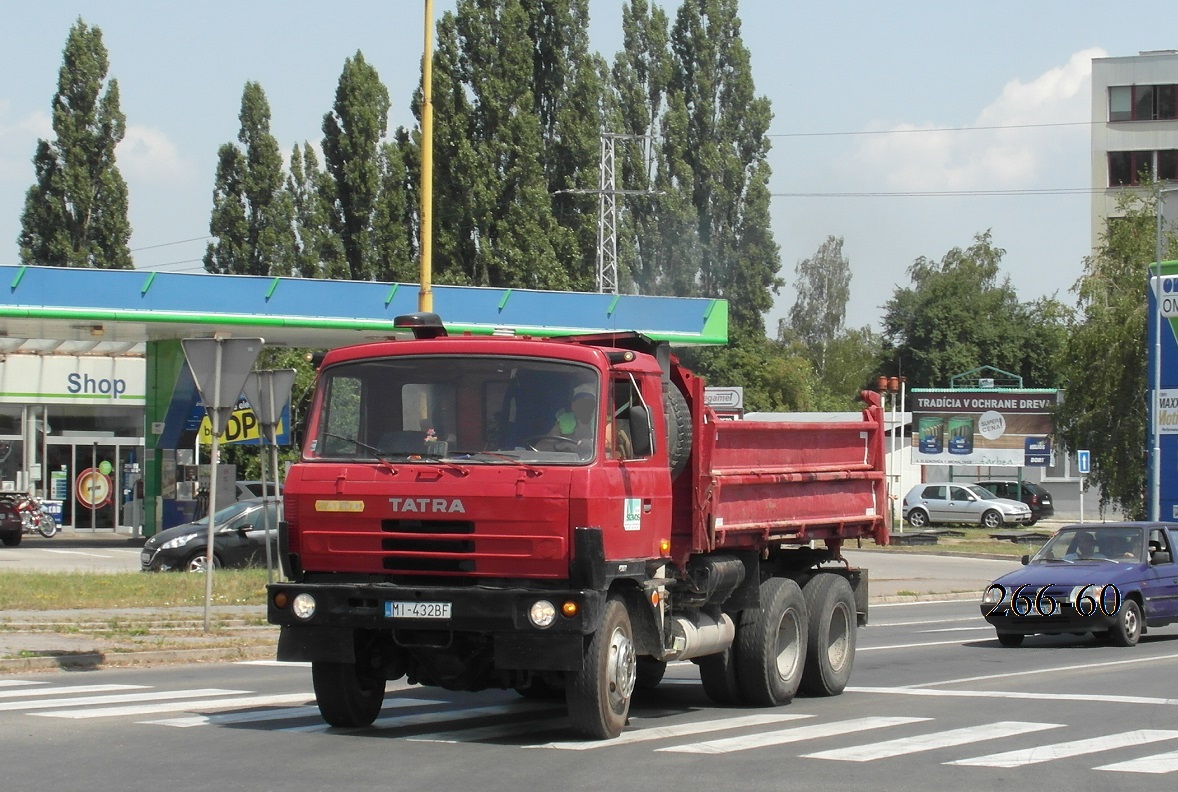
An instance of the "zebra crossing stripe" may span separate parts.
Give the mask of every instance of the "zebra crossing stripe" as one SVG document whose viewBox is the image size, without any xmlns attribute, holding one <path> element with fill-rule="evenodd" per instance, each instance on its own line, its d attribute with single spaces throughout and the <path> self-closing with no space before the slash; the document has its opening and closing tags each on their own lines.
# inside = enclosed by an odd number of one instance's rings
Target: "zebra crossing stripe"
<svg viewBox="0 0 1178 792">
<path fill-rule="evenodd" d="M 31 690 L 6 690 L 0 691 L 0 699 L 8 699 L 21 697 L 67 695 L 85 693 L 111 692 L 121 690 L 143 689 L 148 686 L 138 685 L 112 684 L 99 684 L 93 685 L 64 686 L 53 688 L 39 688 Z"/>
<path fill-rule="evenodd" d="M 1105 765 L 1094 768 L 1096 770 L 1120 772 L 1129 772 L 1153 774 L 1165 774 L 1178 771 L 1178 751 L 1175 751 L 1112 764 Z"/>
<path fill-rule="evenodd" d="M 1141 745 L 1178 738 L 1178 730 L 1136 730 L 1087 739 L 1040 746 L 949 762 L 944 764 L 956 765 L 1010 768 L 1093 753 L 1099 753 L 1118 748 Z"/>
<path fill-rule="evenodd" d="M 581 741 L 553 742 L 533 747 L 567 750 L 589 750 L 625 744 L 631 744 L 731 729 L 757 726 L 814 717 L 808 714 L 780 713 L 770 713 L 728 718 L 669 726 L 654 727 L 625 731 L 619 736 L 611 740 L 597 741 Z"/>
<path fill-rule="evenodd" d="M 6 680 L 0 680 L 0 687 L 36 686 L 50 684 L 47 682 L 41 681 L 17 680 L 10 679 Z"/>
<path fill-rule="evenodd" d="M 702 754 L 719 754 L 779 745 L 806 740 L 840 735 L 930 720 L 924 717 L 865 717 L 843 721 L 810 725 L 745 736 L 728 738 L 656 749 L 661 752 L 695 753 Z"/>
<path fill-rule="evenodd" d="M 180 728 L 186 728 L 207 725 L 221 725 L 286 720 L 294 720 L 310 717 L 320 718 L 320 711 L 316 705 L 306 706 L 284 706 L 280 709 L 266 710 L 258 710 L 247 712 L 223 712 L 206 715 L 198 715 L 138 722 L 145 725 L 159 725 Z M 260 703 L 255 706 L 298 704 L 314 699 L 313 693 L 284 696 L 258 697 Z M 397 707 L 422 706 L 440 704 L 445 702 L 429 699 L 386 699 L 384 708 Z M 235 706 L 234 702 L 240 700 L 228 699 L 220 703 Z M 199 707 L 189 707 L 189 709 L 199 709 Z"/>
<path fill-rule="evenodd" d="M 989 740 L 1015 736 L 1022 734 L 1056 728 L 1062 728 L 1065 724 L 1040 723 L 1012 721 L 1002 721 L 993 723 L 862 745 L 805 754 L 804 757 L 842 761 L 864 762 Z"/>
<path fill-rule="evenodd" d="M 369 728 L 383 728 L 413 726 L 452 722 L 502 715 L 520 715 L 531 714 L 543 710 L 549 713 L 556 712 L 550 703 L 519 701 L 511 704 L 461 709 L 452 709 L 432 712 L 387 716 L 378 718 Z M 294 733 L 303 732 L 325 732 L 334 728 L 327 724 L 314 724 L 309 726 L 299 726 L 280 729 L 275 731 Z"/>
<path fill-rule="evenodd" d="M 115 695 L 82 696 L 40 701 L 16 701 L 0 702 L 0 711 L 60 708 L 75 706 L 122 704 L 133 702 L 154 701 L 172 698 L 185 698 L 190 699 L 208 696 L 224 696 L 246 694 L 250 691 L 209 688 L 204 689 L 169 691 L 161 691 Z"/>
</svg>

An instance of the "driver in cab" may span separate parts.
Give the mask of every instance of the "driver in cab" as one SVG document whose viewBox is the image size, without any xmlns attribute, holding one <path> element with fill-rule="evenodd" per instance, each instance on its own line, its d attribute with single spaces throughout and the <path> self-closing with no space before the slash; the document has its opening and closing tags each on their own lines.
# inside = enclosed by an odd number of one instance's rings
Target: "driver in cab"
<svg viewBox="0 0 1178 792">
<path fill-rule="evenodd" d="M 556 416 L 555 422 L 547 434 L 552 438 L 567 441 L 555 444 L 555 450 L 567 450 L 575 446 L 579 456 L 586 457 L 591 456 L 595 434 L 595 408 L 596 404 L 592 385 L 584 384 L 574 388 L 568 408 L 560 410 Z"/>
</svg>

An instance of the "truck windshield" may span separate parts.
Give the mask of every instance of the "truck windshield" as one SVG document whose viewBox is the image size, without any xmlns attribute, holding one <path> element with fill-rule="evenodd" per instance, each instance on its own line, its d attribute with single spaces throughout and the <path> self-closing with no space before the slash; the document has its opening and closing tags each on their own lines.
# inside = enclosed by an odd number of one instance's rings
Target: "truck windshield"
<svg viewBox="0 0 1178 792">
<path fill-rule="evenodd" d="M 318 416 L 304 453 L 308 459 L 383 459 L 427 464 L 432 462 L 585 464 L 597 454 L 599 418 L 599 376 L 593 367 L 567 362 L 492 356 L 402 356 L 346 362 L 324 369 L 319 380 Z"/>
</svg>

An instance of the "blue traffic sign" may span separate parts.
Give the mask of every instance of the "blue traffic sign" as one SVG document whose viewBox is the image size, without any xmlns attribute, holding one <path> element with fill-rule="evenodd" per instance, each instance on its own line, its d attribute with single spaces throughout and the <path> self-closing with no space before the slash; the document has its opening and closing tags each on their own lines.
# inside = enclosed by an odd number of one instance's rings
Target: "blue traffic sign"
<svg viewBox="0 0 1178 792">
<path fill-rule="evenodd" d="M 1091 456 L 1089 450 L 1077 450 L 1076 456 L 1077 458 L 1077 468 L 1079 473 L 1085 475 L 1090 474 L 1090 468 Z"/>
</svg>

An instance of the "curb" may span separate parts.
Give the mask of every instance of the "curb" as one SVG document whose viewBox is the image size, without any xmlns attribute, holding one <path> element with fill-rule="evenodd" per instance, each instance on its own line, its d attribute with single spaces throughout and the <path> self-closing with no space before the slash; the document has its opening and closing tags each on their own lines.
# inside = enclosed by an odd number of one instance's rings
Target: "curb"
<svg viewBox="0 0 1178 792">
<path fill-rule="evenodd" d="M 273 643 L 262 645 L 182 650 L 169 650 L 125 652 L 113 651 L 54 652 L 0 660 L 0 673 L 16 673 L 38 671 L 83 671 L 130 667 L 175 664 L 187 664 L 262 659 L 273 659 L 276 653 L 277 645 Z"/>
</svg>

